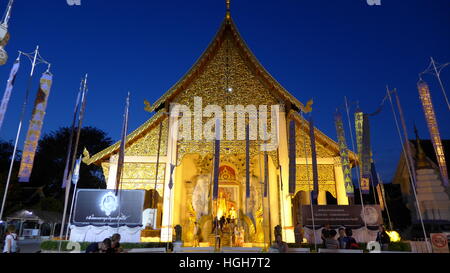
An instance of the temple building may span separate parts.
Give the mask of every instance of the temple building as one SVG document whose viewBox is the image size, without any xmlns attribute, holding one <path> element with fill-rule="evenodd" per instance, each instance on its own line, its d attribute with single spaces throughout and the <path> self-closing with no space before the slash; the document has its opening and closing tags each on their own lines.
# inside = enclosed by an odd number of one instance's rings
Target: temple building
<svg viewBox="0 0 450 273">
<path fill-rule="evenodd" d="M 215 37 L 195 64 L 181 79 L 146 110 L 154 114 L 148 121 L 128 135 L 120 188 L 146 190 L 155 202 L 149 202 L 148 206 L 156 212 L 154 225 L 147 234 L 163 242 L 172 241 L 175 226 L 180 225 L 183 230 L 183 240 L 186 246 L 193 242 L 195 222 L 200 229 L 199 244 L 208 244 L 211 240 L 211 232 L 214 218 L 222 216 L 236 220 L 245 232 L 244 240 L 246 244 L 261 245 L 274 239 L 273 230 L 279 224 L 282 228 L 284 241 L 294 242 L 294 226 L 301 221 L 301 206 L 310 204 L 310 193 L 313 188 L 313 174 L 309 123 L 300 114 L 307 107 L 281 86 L 263 67 L 245 43 L 232 19 L 228 7 L 226 15 Z M 344 184 L 344 176 L 338 144 L 315 127 L 319 183 L 318 204 L 349 205 Z M 218 106 L 225 110 L 228 105 L 243 106 L 233 115 L 234 125 L 230 135 L 244 135 L 244 138 L 229 138 L 229 130 L 220 143 L 218 200 L 213 203 L 212 195 L 214 166 L 215 142 L 180 136 L 188 129 L 194 135 L 199 134 L 196 126 L 207 127 L 210 122 L 205 113 L 210 105 Z M 280 111 L 270 112 L 267 116 L 268 130 L 276 131 L 277 147 L 268 151 L 268 160 L 264 160 L 264 153 L 261 148 L 268 143 L 261 139 L 251 140 L 249 153 L 250 197 L 246 194 L 246 146 L 245 127 L 240 126 L 237 116 L 253 105 L 257 107 L 263 106 Z M 84 158 L 84 163 L 101 165 L 109 189 L 115 189 L 120 141 L 112 146 L 90 157 Z M 293 196 L 289 192 L 289 123 L 295 120 L 296 162 L 296 192 Z M 197 113 L 199 101 L 204 108 L 203 116 L 189 128 L 179 115 L 173 118 L 174 105 L 186 106 L 193 113 Z M 350 151 L 350 162 L 354 166 L 357 156 Z M 268 183 L 267 196 L 264 196 L 264 182 L 266 175 Z M 246 115 L 245 122 L 252 123 L 254 116 Z"/>
<path fill-rule="evenodd" d="M 413 190 L 404 154 L 402 153 L 393 181 L 394 184 L 400 185 L 403 199 L 405 204 L 411 213 L 410 217 L 412 225 L 410 232 L 412 237 L 422 237 L 423 232 L 417 207 L 419 205 L 421 215 L 427 232 L 441 232 L 450 230 L 450 192 L 444 185 L 443 179 L 438 164 L 435 151 L 431 140 L 421 140 L 416 129 L 416 140 L 410 140 L 409 143 L 413 156 L 413 160 L 416 180 L 415 188 Z M 442 140 L 445 155 L 449 153 L 450 144 L 450 140 Z M 417 203 L 414 191 L 415 190 L 417 197 Z"/>
</svg>

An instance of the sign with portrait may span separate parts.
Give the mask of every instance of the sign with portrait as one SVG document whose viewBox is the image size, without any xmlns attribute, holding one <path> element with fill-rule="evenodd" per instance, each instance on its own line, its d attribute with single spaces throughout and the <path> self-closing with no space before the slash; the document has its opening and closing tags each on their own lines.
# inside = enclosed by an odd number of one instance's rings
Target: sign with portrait
<svg viewBox="0 0 450 273">
<path fill-rule="evenodd" d="M 449 253 L 448 239 L 446 234 L 442 233 L 433 233 L 431 234 L 430 234 L 432 246 L 433 248 L 433 253 Z"/>
<path fill-rule="evenodd" d="M 337 205 L 313 205 L 314 220 L 314 224 L 318 226 L 329 224 L 330 225 L 357 226 L 361 226 L 365 225 L 364 222 L 366 222 L 368 226 L 376 226 L 383 223 L 380 205 L 365 205 L 364 208 L 360 205 L 341 206 Z M 313 219 L 310 205 L 302 205 L 302 213 L 303 225 L 313 226 Z"/>
<path fill-rule="evenodd" d="M 115 190 L 94 190 L 80 189 L 77 192 L 72 223 L 76 225 L 121 225 L 119 226 L 128 225 L 142 225 L 142 215 L 145 195 L 145 191 L 139 190 L 121 190 L 117 196 L 115 194 Z"/>
</svg>

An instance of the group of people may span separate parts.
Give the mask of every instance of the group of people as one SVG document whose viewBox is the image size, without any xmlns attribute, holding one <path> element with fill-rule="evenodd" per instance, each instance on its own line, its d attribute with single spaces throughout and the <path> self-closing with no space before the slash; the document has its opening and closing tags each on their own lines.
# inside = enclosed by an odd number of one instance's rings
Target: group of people
<svg viewBox="0 0 450 273">
<path fill-rule="evenodd" d="M 120 242 L 121 237 L 120 234 L 114 234 L 109 238 L 105 238 L 102 242 L 94 243 L 90 244 L 86 249 L 85 253 L 120 253 L 124 251 L 121 247 Z"/>
<path fill-rule="evenodd" d="M 341 227 L 338 231 L 331 229 L 329 225 L 326 225 L 322 230 L 321 238 L 323 242 L 323 246 L 328 249 L 359 249 L 360 247 L 354 238 L 352 237 L 353 235 L 352 229 L 348 227 L 346 228 Z M 376 240 L 380 245 L 382 251 L 387 251 L 390 243 L 390 238 L 385 229 L 383 225 L 380 225 L 377 235 Z M 337 234 L 339 236 L 336 238 Z"/>
<path fill-rule="evenodd" d="M 216 217 L 213 222 L 213 227 L 211 233 L 216 235 L 216 247 L 220 247 L 222 238 L 226 234 L 230 236 L 231 246 L 236 247 L 242 247 L 244 243 L 245 235 L 245 231 L 243 226 L 236 223 L 236 219 L 226 218 L 222 216 L 219 221 Z"/>
</svg>

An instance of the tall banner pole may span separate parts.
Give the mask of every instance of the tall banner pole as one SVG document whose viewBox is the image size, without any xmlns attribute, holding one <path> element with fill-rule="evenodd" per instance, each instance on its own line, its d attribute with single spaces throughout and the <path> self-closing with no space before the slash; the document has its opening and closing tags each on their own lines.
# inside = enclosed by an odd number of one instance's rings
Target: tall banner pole
<svg viewBox="0 0 450 273">
<path fill-rule="evenodd" d="M 78 145 L 81 132 L 82 123 L 83 121 L 86 104 L 86 98 L 88 89 L 87 88 L 87 80 L 88 76 L 86 73 L 85 78 L 83 85 L 83 91 L 81 101 L 81 108 L 78 120 L 78 125 L 76 139 L 73 153 L 72 158 L 71 166 L 69 172 L 66 183 L 65 200 L 63 214 L 62 222 L 60 232 L 60 238 L 59 251 L 61 251 L 61 246 L 63 237 L 66 218 L 67 214 L 68 202 L 70 194 L 71 185 L 70 181 L 72 177 L 73 170 L 76 159 L 78 149 Z"/>
<path fill-rule="evenodd" d="M 23 120 L 25 116 L 27 104 L 28 104 L 28 99 L 33 77 L 36 64 L 38 56 L 39 46 L 37 46 L 32 60 L 32 64 L 31 71 L 29 77 L 24 100 L 18 128 L 15 140 L 15 143 L 11 160 L 5 189 L 2 204 L 0 211 L 0 220 L 2 220 L 8 191 L 14 163 L 16 155 L 18 143 L 22 127 Z"/>
<path fill-rule="evenodd" d="M 347 97 L 344 97 L 348 123 L 351 138 L 352 146 L 352 150 L 355 150 L 355 143 L 351 124 L 350 113 Z M 361 202 L 362 209 L 363 215 L 365 214 L 365 208 L 364 201 L 361 189 L 361 171 L 358 163 L 355 163 L 356 167 L 357 175 L 358 179 L 357 179 L 359 187 L 359 194 Z M 366 219 L 367 218 L 363 217 L 363 219 L 366 231 L 364 238 L 367 240 L 368 231 Z M 361 136 L 356 132 L 358 140 L 360 137 L 362 142 L 362 134 Z M 359 154 L 359 150 L 360 148 L 358 146 L 358 156 Z M 360 157 L 358 157 L 359 159 L 360 161 Z"/>
<path fill-rule="evenodd" d="M 63 189 L 64 187 L 65 189 L 67 180 L 72 152 L 72 148 L 73 140 L 75 132 L 75 127 L 78 113 L 80 105 L 80 100 L 83 92 L 83 88 L 84 78 L 81 80 L 80 87 L 74 109 L 71 129 L 70 136 L 67 148 L 67 152 L 66 161 L 63 177 L 62 186 Z"/>
<path fill-rule="evenodd" d="M 416 185 L 416 176 L 412 174 L 412 170 L 414 170 L 409 165 L 409 161 L 407 160 L 407 156 L 405 146 L 406 145 L 403 140 L 401 133 L 400 128 L 397 117 L 392 98 L 391 93 L 388 86 L 387 87 L 387 95 L 389 99 L 395 123 L 402 148 L 407 166 L 408 172 L 410 177 L 411 187 L 412 188 L 416 203 L 416 207 L 419 217 L 419 218 L 422 228 L 425 240 L 429 253 L 433 253 L 429 245 L 428 244 L 428 240 L 425 227 L 422 216 L 420 204 L 417 197 L 417 193 L 415 185 Z"/>
<path fill-rule="evenodd" d="M 419 93 L 423 108 L 429 131 L 436 155 L 437 160 L 440 170 L 441 175 L 443 182 L 443 186 L 446 187 L 449 185 L 447 167 L 443 146 L 439 131 L 439 129 L 431 96 L 429 87 L 427 83 L 422 80 L 420 80 L 417 85 L 418 87 Z"/>
<path fill-rule="evenodd" d="M 408 136 L 406 124 L 403 111 L 398 94 L 397 90 L 395 88 L 393 92 L 395 95 L 396 101 L 400 119 L 403 130 L 404 135 L 405 143 L 408 143 L 405 146 L 407 155 L 407 159 L 405 160 L 409 160 L 411 171 L 414 178 L 413 181 L 415 185 L 416 181 L 416 177 L 415 168 L 409 141 L 409 136 Z"/>
<path fill-rule="evenodd" d="M 73 195 L 72 196 L 71 204 L 69 212 L 68 223 L 68 227 L 70 226 L 71 225 L 71 221 L 74 203 L 76 197 L 78 186 L 79 177 L 81 161 L 82 160 L 82 156 L 80 154 L 80 158 L 77 161 L 72 179 L 72 184 L 73 182 L 75 186 Z M 69 238 L 68 235 L 69 227 L 68 229 L 67 227 L 66 231 L 65 238 Z"/>
</svg>

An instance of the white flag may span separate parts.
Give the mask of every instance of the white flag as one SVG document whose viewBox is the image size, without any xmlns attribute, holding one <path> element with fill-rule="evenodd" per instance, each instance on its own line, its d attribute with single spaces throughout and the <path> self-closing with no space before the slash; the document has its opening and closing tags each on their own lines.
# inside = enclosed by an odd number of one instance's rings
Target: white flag
<svg viewBox="0 0 450 273">
<path fill-rule="evenodd" d="M 16 76 L 20 66 L 20 59 L 18 58 L 15 62 L 10 73 L 9 79 L 8 79 L 6 88 L 0 107 L 0 129 L 1 129 L 4 119 L 4 118 L 8 105 L 10 99 Z"/>
<path fill-rule="evenodd" d="M 78 183 L 79 179 L 80 168 L 82 157 L 81 159 L 81 155 L 78 160 L 77 159 L 73 174 L 72 178 L 72 182 L 75 186 Z"/>
</svg>

